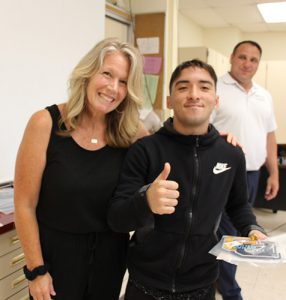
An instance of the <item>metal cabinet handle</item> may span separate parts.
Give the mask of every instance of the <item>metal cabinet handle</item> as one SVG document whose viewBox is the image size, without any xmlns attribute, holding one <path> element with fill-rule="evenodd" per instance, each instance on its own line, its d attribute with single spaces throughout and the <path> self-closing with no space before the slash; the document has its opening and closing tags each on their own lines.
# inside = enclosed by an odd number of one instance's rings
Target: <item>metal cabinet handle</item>
<svg viewBox="0 0 286 300">
<path fill-rule="evenodd" d="M 19 243 L 19 240 L 17 235 L 12 237 L 11 237 L 10 241 L 11 245 L 15 245 L 15 244 Z"/>
<path fill-rule="evenodd" d="M 25 259 L 24 253 L 22 253 L 18 255 L 13 257 L 11 260 L 11 266 L 14 266 L 24 261 Z"/>
<path fill-rule="evenodd" d="M 26 279 L 24 274 L 20 275 L 19 277 L 12 281 L 11 285 L 13 289 L 17 287 L 19 285 L 23 283 Z"/>
</svg>

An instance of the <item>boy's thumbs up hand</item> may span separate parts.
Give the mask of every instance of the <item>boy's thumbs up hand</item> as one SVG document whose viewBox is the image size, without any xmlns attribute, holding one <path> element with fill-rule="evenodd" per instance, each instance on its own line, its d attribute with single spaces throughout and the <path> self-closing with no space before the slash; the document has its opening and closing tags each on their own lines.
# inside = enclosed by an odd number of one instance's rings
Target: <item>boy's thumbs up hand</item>
<svg viewBox="0 0 286 300">
<path fill-rule="evenodd" d="M 149 187 L 147 191 L 147 200 L 150 208 L 153 213 L 160 214 L 171 214 L 175 212 L 175 207 L 178 203 L 179 192 L 178 189 L 178 183 L 174 181 L 167 180 L 171 170 L 171 167 L 169 163 L 165 163 L 162 171 Z"/>
<path fill-rule="evenodd" d="M 167 180 L 168 177 L 170 173 L 171 169 L 171 167 L 169 163 L 165 163 L 164 165 L 164 169 L 162 171 L 155 180 L 156 181 L 163 180 Z"/>
</svg>

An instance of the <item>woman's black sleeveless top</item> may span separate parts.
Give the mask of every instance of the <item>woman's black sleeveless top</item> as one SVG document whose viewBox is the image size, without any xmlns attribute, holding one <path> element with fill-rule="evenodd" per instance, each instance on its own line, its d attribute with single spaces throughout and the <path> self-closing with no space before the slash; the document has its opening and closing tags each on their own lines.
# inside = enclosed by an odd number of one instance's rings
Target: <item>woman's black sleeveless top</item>
<svg viewBox="0 0 286 300">
<path fill-rule="evenodd" d="M 121 165 L 127 149 L 114 148 L 107 146 L 95 151 L 90 151 L 82 148 L 74 141 L 72 137 L 63 137 L 57 134 L 60 112 L 56 104 L 47 108 L 51 115 L 53 123 L 47 151 L 47 160 L 45 169 L 43 174 L 41 187 L 37 209 L 37 216 L 39 223 L 42 223 L 51 228 L 67 232 L 78 233 L 101 232 L 109 230 L 107 223 L 107 215 L 108 205 L 118 181 Z"/>
</svg>

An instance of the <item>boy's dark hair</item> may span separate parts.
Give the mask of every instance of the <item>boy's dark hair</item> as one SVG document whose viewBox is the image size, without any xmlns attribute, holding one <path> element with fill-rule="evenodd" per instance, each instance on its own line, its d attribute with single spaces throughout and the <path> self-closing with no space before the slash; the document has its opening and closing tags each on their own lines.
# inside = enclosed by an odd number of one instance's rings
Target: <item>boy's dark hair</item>
<svg viewBox="0 0 286 300">
<path fill-rule="evenodd" d="M 198 59 L 195 59 L 191 60 L 183 62 L 176 67 L 171 76 L 169 86 L 169 92 L 171 95 L 172 86 L 175 81 L 180 75 L 183 70 L 190 67 L 203 69 L 206 70 L 214 81 L 215 87 L 216 87 L 217 80 L 217 76 L 212 66 Z"/>
<path fill-rule="evenodd" d="M 262 56 L 262 49 L 260 45 L 256 42 L 251 40 L 245 40 L 243 41 L 242 41 L 235 45 L 234 49 L 233 50 L 232 54 L 235 54 L 236 51 L 240 45 L 245 44 L 250 44 L 258 49 L 260 53 L 260 56 Z"/>
</svg>

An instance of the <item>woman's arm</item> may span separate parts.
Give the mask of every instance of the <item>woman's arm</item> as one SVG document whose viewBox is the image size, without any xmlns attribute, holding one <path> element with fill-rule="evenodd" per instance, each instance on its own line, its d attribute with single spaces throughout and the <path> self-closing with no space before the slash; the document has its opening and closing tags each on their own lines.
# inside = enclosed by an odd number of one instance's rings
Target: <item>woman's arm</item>
<svg viewBox="0 0 286 300">
<path fill-rule="evenodd" d="M 27 267 L 29 270 L 33 270 L 34 268 L 44 264 L 40 243 L 38 225 L 36 217 L 36 211 L 43 172 L 46 164 L 46 153 L 52 125 L 52 120 L 47 110 L 43 110 L 34 114 L 29 121 L 25 130 L 23 138 L 18 151 L 16 163 L 14 183 L 15 220 L 17 233 L 24 251 Z M 52 282 L 50 275 L 48 274 L 39 277 L 29 283 L 30 291 L 34 299 L 49 299 L 50 295 L 54 293 Z"/>
</svg>

